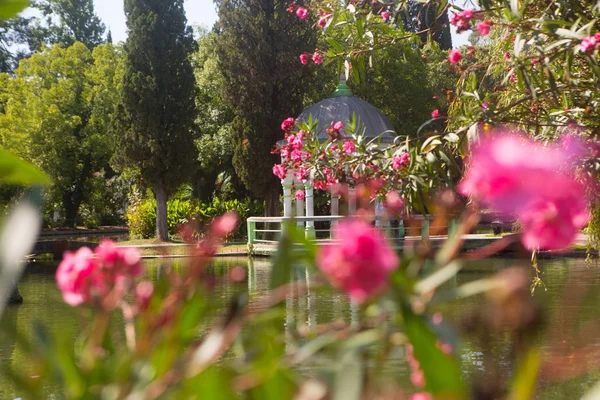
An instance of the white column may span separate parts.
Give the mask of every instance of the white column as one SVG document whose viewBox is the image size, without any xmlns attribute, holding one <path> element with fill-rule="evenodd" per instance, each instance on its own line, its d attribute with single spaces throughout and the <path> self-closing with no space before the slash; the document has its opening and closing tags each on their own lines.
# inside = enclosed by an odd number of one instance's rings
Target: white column
<svg viewBox="0 0 600 400">
<path fill-rule="evenodd" d="M 333 216 L 338 216 L 339 214 L 339 195 L 337 194 L 331 194 L 331 205 L 330 209 L 331 209 L 330 215 Z M 332 220 L 330 223 L 330 237 L 332 237 L 333 232 L 333 228 L 337 225 L 337 221 Z"/>
<path fill-rule="evenodd" d="M 308 181 L 305 185 L 305 194 L 306 216 L 309 217 L 314 216 L 314 192 L 312 182 Z M 306 221 L 305 234 L 307 238 L 315 238 L 315 234 L 314 221 Z"/>
<path fill-rule="evenodd" d="M 332 216 L 336 216 L 339 215 L 339 195 L 337 194 L 331 194 L 331 214 Z"/>
<path fill-rule="evenodd" d="M 348 212 L 349 216 L 352 216 L 356 214 L 357 206 L 356 189 L 354 188 L 350 188 L 348 192 Z"/>
<path fill-rule="evenodd" d="M 293 179 L 293 175 L 289 172 L 287 177 L 282 180 L 283 193 L 284 211 L 284 217 L 293 217 L 292 202 L 292 195 L 291 191 Z"/>
<path fill-rule="evenodd" d="M 303 200 L 297 199 L 295 200 L 296 204 L 296 217 L 300 217 L 304 216 L 305 212 L 305 201 Z M 304 226 L 304 222 L 300 221 L 298 221 L 296 225 L 300 227 Z"/>
</svg>

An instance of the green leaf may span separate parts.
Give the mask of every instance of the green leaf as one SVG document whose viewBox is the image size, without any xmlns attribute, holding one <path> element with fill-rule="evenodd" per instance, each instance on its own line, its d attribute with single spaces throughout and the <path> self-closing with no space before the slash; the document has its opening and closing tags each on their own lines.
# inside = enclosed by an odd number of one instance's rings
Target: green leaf
<svg viewBox="0 0 600 400">
<path fill-rule="evenodd" d="M 45 185 L 51 183 L 50 179 L 40 170 L 33 165 L 21 159 L 15 155 L 0 147 L 0 182 L 4 183 L 22 185 Z"/>
<path fill-rule="evenodd" d="M 541 362 L 540 354 L 538 348 L 532 348 L 527 353 L 521 362 L 515 374 L 515 378 L 510 396 L 507 398 L 510 400 L 527 400 L 532 398 L 536 387 L 538 373 Z"/>
<path fill-rule="evenodd" d="M 456 360 L 449 355 L 443 353 L 437 346 L 438 339 L 425 322 L 420 317 L 416 315 L 407 307 L 403 307 L 402 313 L 405 325 L 405 332 L 409 340 L 413 347 L 414 355 L 423 370 L 426 382 L 426 389 L 432 393 L 435 398 L 463 398 L 465 391 L 464 384 L 461 379 L 461 372 Z"/>
<path fill-rule="evenodd" d="M 0 0 L 0 20 L 8 19 L 13 17 L 20 12 L 26 8 L 29 4 L 29 0 Z"/>
<path fill-rule="evenodd" d="M 273 289 L 290 282 L 291 270 L 294 259 L 293 258 L 293 244 L 291 231 L 297 228 L 293 222 L 287 221 L 282 224 L 282 235 L 278 245 L 278 249 L 273 261 L 270 288 Z"/>
</svg>

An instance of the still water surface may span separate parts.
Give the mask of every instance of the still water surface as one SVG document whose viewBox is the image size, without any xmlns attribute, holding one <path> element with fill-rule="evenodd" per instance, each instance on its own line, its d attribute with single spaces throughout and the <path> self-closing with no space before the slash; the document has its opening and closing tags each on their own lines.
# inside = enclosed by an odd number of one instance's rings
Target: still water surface
<svg viewBox="0 0 600 400">
<path fill-rule="evenodd" d="M 600 319 L 600 269 L 598 264 L 589 264 L 579 259 L 542 260 L 544 287 L 537 288 L 534 299 L 546 309 L 546 317 L 550 325 L 565 324 L 563 342 L 574 348 L 578 346 L 565 322 L 574 318 L 576 331 L 587 325 L 589 321 Z M 82 328 L 79 311 L 64 304 L 53 280 L 56 264 L 42 263 L 31 263 L 18 286 L 26 302 L 21 306 L 9 308 L 0 321 L 1 325 L 10 324 L 16 327 L 21 335 L 31 336 L 33 321 L 39 321 L 56 334 L 76 340 Z M 493 339 L 484 343 L 467 336 L 462 339 L 460 352 L 464 379 L 468 381 L 481 378 L 489 367 L 488 354 L 493 360 L 495 373 L 508 377 L 512 368 L 509 337 L 497 335 Z M 293 319 L 298 325 L 305 324 L 311 326 L 340 319 L 351 320 L 353 313 L 346 297 L 333 291 L 321 291 L 317 294 L 309 290 L 292 302 L 287 303 L 288 320 Z M 269 261 L 265 259 L 224 258 L 217 259 L 213 267 L 219 276 L 227 276 L 227 271 L 236 266 L 248 266 L 248 291 L 251 298 L 265 292 L 268 288 L 270 269 Z M 535 398 L 547 400 L 567 400 L 578 399 L 600 379 L 600 373 L 596 371 L 561 383 L 541 382 Z M 505 267 L 513 265 L 516 261 L 508 259 L 490 259 L 467 267 L 449 284 L 458 286 L 479 279 L 488 277 Z M 482 296 L 477 296 L 443 305 L 440 309 L 450 324 L 457 324 L 463 316 L 482 304 Z M 0 332 L 0 366 L 10 364 L 14 369 L 28 365 L 26 355 Z M 582 293 L 589 289 L 581 307 L 566 306 L 562 294 L 569 278 Z M 401 381 L 409 382 L 409 370 L 401 353 L 386 365 L 386 374 L 397 375 Z M 588 358 L 576 362 L 597 362 L 600 355 L 600 330 L 587 335 L 586 344 L 591 345 Z M 0 374 L 0 400 L 18 398 L 15 388 L 7 378 Z M 215 293 L 225 306 L 232 293 L 232 287 L 226 284 Z M 146 263 L 150 275 L 155 278 L 160 272 L 161 261 L 151 260 Z M 295 272 L 297 279 L 310 280 L 304 269 L 298 268 Z M 542 354 L 550 354 L 546 336 L 541 338 Z M 48 399 L 59 398 L 52 388 L 48 388 Z"/>
</svg>

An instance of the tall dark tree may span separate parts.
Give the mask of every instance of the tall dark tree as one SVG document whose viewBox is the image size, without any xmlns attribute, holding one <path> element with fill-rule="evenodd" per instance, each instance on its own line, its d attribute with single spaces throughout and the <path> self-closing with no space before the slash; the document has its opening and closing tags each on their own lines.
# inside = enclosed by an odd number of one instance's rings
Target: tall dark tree
<svg viewBox="0 0 600 400">
<path fill-rule="evenodd" d="M 448 50 L 452 48 L 452 40 L 449 25 L 448 9 L 446 1 L 432 1 L 424 2 L 416 0 L 409 0 L 407 3 L 406 11 L 402 16 L 402 20 L 406 30 L 413 32 L 421 32 L 421 40 L 425 43 L 430 37 L 437 42 L 442 50 Z"/>
<path fill-rule="evenodd" d="M 300 53 L 314 51 L 316 43 L 314 25 L 308 21 L 301 21 L 292 13 L 285 12 L 289 2 L 276 0 L 216 0 L 220 17 L 216 27 L 218 36 L 216 40 L 220 67 L 225 80 L 226 96 L 236 113 L 232 128 L 235 142 L 234 165 L 237 173 L 249 190 L 266 201 L 265 211 L 267 215 L 277 215 L 279 211 L 279 194 L 282 186 L 270 171 L 278 159 L 269 152 L 277 141 L 284 138 L 280 126 L 282 119 L 300 114 L 304 94 L 311 83 L 315 65 L 302 66 L 297 58 Z"/>
<path fill-rule="evenodd" d="M 125 11 L 129 33 L 125 46 L 125 63 L 119 110 L 115 127 L 119 144 L 119 155 L 117 160 L 123 165 L 139 169 L 142 179 L 153 189 L 157 205 L 156 221 L 158 239 L 168 240 L 166 206 L 167 200 L 177 187 L 188 180 L 197 157 L 194 142 L 195 134 L 194 130 L 196 90 L 195 79 L 189 55 L 197 48 L 191 29 L 187 24 L 182 0 L 125 0 Z"/>
</svg>

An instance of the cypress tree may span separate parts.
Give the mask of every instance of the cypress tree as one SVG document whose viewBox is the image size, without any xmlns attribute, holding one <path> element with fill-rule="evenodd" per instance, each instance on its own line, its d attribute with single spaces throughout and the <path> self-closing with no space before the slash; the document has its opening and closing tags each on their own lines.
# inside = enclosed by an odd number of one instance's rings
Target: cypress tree
<svg viewBox="0 0 600 400">
<path fill-rule="evenodd" d="M 182 0 L 124 0 L 129 35 L 124 47 L 125 53 L 124 75 L 116 124 L 120 165 L 138 168 L 143 181 L 153 189 L 157 205 L 156 221 L 157 235 L 160 240 L 168 240 L 166 206 L 168 197 L 180 185 L 188 180 L 197 156 L 194 144 L 195 97 L 196 93 L 195 80 L 189 56 L 197 48 L 191 29 L 187 24 Z"/>
<path fill-rule="evenodd" d="M 299 20 L 295 14 L 286 11 L 289 2 L 270 0 L 217 0 L 219 20 L 216 26 L 217 36 L 216 40 L 219 59 L 219 66 L 224 77 L 226 90 L 225 97 L 236 114 L 232 127 L 235 139 L 234 164 L 236 172 L 249 190 L 266 201 L 265 215 L 278 215 L 281 185 L 272 173 L 272 166 L 280 161 L 269 152 L 278 140 L 284 139 L 280 126 L 282 120 L 290 116 L 296 116 L 301 112 L 304 95 L 314 82 L 315 66 L 303 66 L 299 61 L 298 54 L 314 51 L 316 44 L 316 30 L 311 22 Z"/>
</svg>

